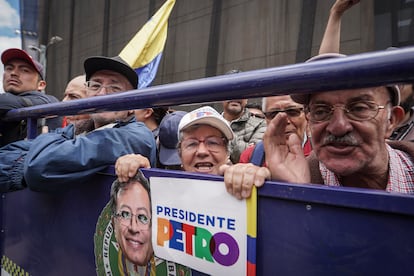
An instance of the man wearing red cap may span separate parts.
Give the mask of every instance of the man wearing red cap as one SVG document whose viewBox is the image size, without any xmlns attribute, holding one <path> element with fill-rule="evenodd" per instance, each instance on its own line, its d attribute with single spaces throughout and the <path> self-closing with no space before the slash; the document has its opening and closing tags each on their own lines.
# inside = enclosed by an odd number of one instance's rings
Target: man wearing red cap
<svg viewBox="0 0 414 276">
<path fill-rule="evenodd" d="M 43 66 L 21 49 L 11 48 L 4 51 L 1 56 L 1 60 L 4 65 L 3 84 L 3 88 L 6 93 L 0 95 L 0 120 L 9 110 L 36 105 L 58 102 L 57 98 L 40 92 L 47 86 L 44 77 Z M 26 124 L 24 121 L 12 122 L 0 122 L 0 145 L 2 146 L 12 142 L 26 138 Z M 56 118 L 48 121 L 49 128 L 54 128 L 59 127 L 59 119 Z"/>
</svg>

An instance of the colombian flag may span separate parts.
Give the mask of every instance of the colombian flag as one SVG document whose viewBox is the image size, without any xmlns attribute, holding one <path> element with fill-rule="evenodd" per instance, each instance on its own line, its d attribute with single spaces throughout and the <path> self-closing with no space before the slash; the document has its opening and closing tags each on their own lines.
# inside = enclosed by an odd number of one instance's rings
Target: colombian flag
<svg viewBox="0 0 414 276">
<path fill-rule="evenodd" d="M 138 32 L 122 50 L 119 55 L 122 59 L 135 69 L 139 78 L 138 88 L 143 88 L 149 86 L 153 80 L 155 78 L 166 40 L 167 36 L 168 23 L 168 19 L 176 1 L 174 0 L 167 0 L 163 5 L 150 19 Z"/>
</svg>

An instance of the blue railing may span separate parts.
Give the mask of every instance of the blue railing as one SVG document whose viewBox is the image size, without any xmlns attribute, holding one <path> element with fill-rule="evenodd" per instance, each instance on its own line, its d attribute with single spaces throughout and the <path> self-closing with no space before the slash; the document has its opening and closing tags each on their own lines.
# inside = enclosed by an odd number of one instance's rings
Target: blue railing
<svg viewBox="0 0 414 276">
<path fill-rule="evenodd" d="M 273 95 L 336 90 L 343 88 L 358 88 L 393 83 L 414 81 L 414 47 L 391 51 L 382 51 L 353 55 L 346 59 L 329 59 L 307 63 L 303 63 L 226 75 L 157 86 L 118 94 L 30 107 L 12 110 L 7 113 L 6 120 L 18 120 L 28 118 L 30 129 L 35 129 L 36 123 L 33 119 L 52 115 L 69 115 L 107 111 L 126 110 L 158 106 L 168 106 L 199 103 L 241 98 L 253 98 Z"/>
</svg>

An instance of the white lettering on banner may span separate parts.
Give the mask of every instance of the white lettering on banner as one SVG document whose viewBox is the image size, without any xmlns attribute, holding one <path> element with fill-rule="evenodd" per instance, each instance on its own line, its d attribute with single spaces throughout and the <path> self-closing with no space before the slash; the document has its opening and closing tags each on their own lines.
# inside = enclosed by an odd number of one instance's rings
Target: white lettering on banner
<svg viewBox="0 0 414 276">
<path fill-rule="evenodd" d="M 235 218 L 227 218 L 218 216 L 202 214 L 203 213 L 194 213 L 194 212 L 176 208 L 172 208 L 159 205 L 157 205 L 156 210 L 158 215 L 174 218 L 185 221 L 193 223 L 197 223 L 200 225 L 206 226 L 217 227 L 223 229 L 231 230 L 235 230 Z"/>
</svg>

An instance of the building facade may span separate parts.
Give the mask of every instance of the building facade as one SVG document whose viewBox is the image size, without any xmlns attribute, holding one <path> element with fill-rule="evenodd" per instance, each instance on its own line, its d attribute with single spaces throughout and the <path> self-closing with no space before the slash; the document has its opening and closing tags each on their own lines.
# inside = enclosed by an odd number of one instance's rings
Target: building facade
<svg viewBox="0 0 414 276">
<path fill-rule="evenodd" d="M 280 66 L 304 61 L 317 53 L 334 0 L 177 0 L 169 20 L 168 37 L 158 73 L 153 85 L 170 83 L 219 75 L 236 68 L 245 71 Z M 61 99 L 65 85 L 73 77 L 83 72 L 83 62 L 85 58 L 94 55 L 115 56 L 163 3 L 165 0 L 39 0 L 39 12 L 38 23 L 40 43 L 46 44 L 54 36 L 63 37 L 62 41 L 48 48 L 47 55 L 47 93 L 52 94 Z M 414 1 L 363 0 L 344 14 L 342 23 L 341 44 L 341 52 L 345 54 L 353 54 L 384 49 L 391 46 L 399 47 L 413 45 L 413 21 Z"/>
</svg>

